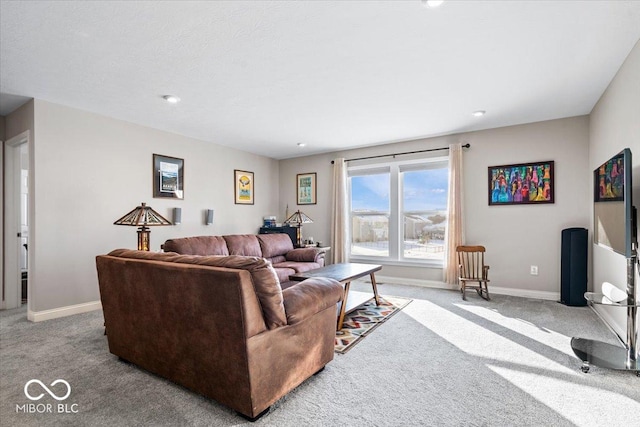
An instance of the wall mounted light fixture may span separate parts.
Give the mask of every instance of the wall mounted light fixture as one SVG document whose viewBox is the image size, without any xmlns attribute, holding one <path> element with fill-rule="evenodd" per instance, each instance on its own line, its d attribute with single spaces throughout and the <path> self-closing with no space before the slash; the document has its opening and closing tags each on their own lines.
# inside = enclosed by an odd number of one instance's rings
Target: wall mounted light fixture
<svg viewBox="0 0 640 427">
<path fill-rule="evenodd" d="M 208 209 L 206 210 L 205 223 L 207 225 L 211 225 L 213 224 L 213 220 L 214 212 L 212 209 Z"/>
<path fill-rule="evenodd" d="M 176 225 L 181 224 L 181 208 L 179 207 L 177 207 L 173 209 L 173 224 Z"/>
<path fill-rule="evenodd" d="M 175 104 L 179 102 L 180 100 L 180 98 L 174 95 L 164 95 L 163 98 L 165 101 L 171 104 Z"/>
</svg>

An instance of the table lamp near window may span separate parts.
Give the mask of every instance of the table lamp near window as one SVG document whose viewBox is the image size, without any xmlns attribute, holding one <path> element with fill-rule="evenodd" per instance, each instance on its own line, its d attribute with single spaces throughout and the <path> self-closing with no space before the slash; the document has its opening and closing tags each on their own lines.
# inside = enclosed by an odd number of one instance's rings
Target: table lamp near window
<svg viewBox="0 0 640 427">
<path fill-rule="evenodd" d="M 150 207 L 145 205 L 147 204 L 143 202 L 141 204 L 118 220 L 114 222 L 114 225 L 122 225 L 139 227 L 137 232 L 138 236 L 138 250 L 150 251 L 150 231 L 149 226 L 161 226 L 172 225 L 172 223 Z"/>
<path fill-rule="evenodd" d="M 305 214 L 299 210 L 298 210 L 288 218 L 284 223 L 296 227 L 297 229 L 296 238 L 297 236 L 297 246 L 301 248 L 303 244 L 302 239 L 301 228 L 302 224 L 307 223 L 313 223 L 313 220 Z"/>
</svg>

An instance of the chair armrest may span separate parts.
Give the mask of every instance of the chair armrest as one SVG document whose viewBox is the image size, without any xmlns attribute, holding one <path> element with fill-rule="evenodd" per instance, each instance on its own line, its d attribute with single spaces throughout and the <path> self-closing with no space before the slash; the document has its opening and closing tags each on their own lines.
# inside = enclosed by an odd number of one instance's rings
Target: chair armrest
<svg viewBox="0 0 640 427">
<path fill-rule="evenodd" d="M 296 248 L 286 253 L 285 257 L 287 261 L 302 262 L 320 262 L 319 260 L 324 258 L 325 251 L 323 249 L 315 248 Z"/>
<path fill-rule="evenodd" d="M 490 267 L 488 266 L 484 266 L 483 269 L 483 279 L 488 279 L 488 271 Z"/>
<path fill-rule="evenodd" d="M 310 278 L 288 288 L 283 291 L 284 306 L 288 324 L 290 325 L 298 323 L 313 315 L 322 311 L 329 307 L 334 307 L 343 298 L 343 288 L 341 284 L 333 279 L 325 278 Z"/>
</svg>

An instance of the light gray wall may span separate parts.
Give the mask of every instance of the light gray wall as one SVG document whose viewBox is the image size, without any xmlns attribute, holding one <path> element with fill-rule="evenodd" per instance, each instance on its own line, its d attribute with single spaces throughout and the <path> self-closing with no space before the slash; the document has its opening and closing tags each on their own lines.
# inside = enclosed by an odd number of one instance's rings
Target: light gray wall
<svg viewBox="0 0 640 427">
<path fill-rule="evenodd" d="M 323 155 L 310 156 L 280 161 L 280 181 L 279 208 L 277 212 L 277 222 L 282 222 L 286 219 L 285 214 L 287 206 L 290 215 L 299 209 L 310 217 L 314 222 L 310 224 L 305 224 L 302 228 L 303 239 L 313 236 L 315 241 L 320 241 L 328 245 L 330 233 L 330 214 L 332 175 L 332 166 L 330 162 L 335 156 L 331 154 L 321 154 Z M 297 205 L 296 184 L 296 174 L 312 172 L 317 173 L 317 205 Z"/>
<path fill-rule="evenodd" d="M 547 292 L 560 292 L 560 256 L 561 230 L 570 227 L 588 227 L 589 221 L 588 186 L 583 182 L 588 161 L 588 116 L 571 118 L 483 131 L 465 135 L 464 139 L 473 145 L 464 159 L 465 192 L 466 242 L 473 244 L 484 244 L 487 248 L 492 286 Z M 555 160 L 555 203 L 543 205 L 503 206 L 487 206 L 487 166 L 545 160 Z M 539 266 L 539 276 L 530 275 L 530 265 Z"/>
<path fill-rule="evenodd" d="M 632 152 L 633 166 L 632 173 L 634 182 L 632 198 L 636 206 L 640 208 L 640 42 L 638 42 L 592 111 L 590 122 L 589 166 L 586 179 L 592 180 L 591 174 L 594 169 L 627 146 Z M 594 290 L 599 293 L 602 282 L 607 281 L 624 290 L 626 289 L 626 260 L 624 256 L 595 245 L 593 245 L 593 274 Z M 626 336 L 626 310 L 596 306 L 599 311 L 613 323 L 616 330 L 621 336 Z M 640 294 L 638 288 L 640 284 L 636 274 L 636 299 Z M 591 227 L 592 231 L 593 212 L 591 211 Z M 591 193 L 589 202 L 593 202 L 593 193 Z"/>
<path fill-rule="evenodd" d="M 31 131 L 33 134 L 34 126 L 34 100 L 29 101 L 5 117 L 5 140 L 8 140 L 27 130 Z"/>
<path fill-rule="evenodd" d="M 329 242 L 330 216 L 331 171 L 330 160 L 336 157 L 350 158 L 442 147 L 454 142 L 471 143 L 472 147 L 464 152 L 466 243 L 486 245 L 492 286 L 526 291 L 519 293 L 533 296 L 559 292 L 560 258 L 560 230 L 569 227 L 589 227 L 589 214 L 588 187 L 585 183 L 588 160 L 588 116 L 578 117 L 398 143 L 329 154 L 288 159 L 280 162 L 280 219 L 288 202 L 290 213 L 295 207 L 295 177 L 297 173 L 318 172 L 318 204 L 314 206 L 300 206 L 302 210 L 314 219 L 314 223 L 303 227 L 304 234 Z M 555 204 L 528 206 L 487 206 L 487 166 L 545 160 L 555 160 Z M 442 269 L 390 266 L 385 266 L 380 275 L 419 280 L 442 280 Z M 529 274 L 530 264 L 539 266 L 539 276 Z M 434 154 L 443 155 L 447 151 Z"/>
<path fill-rule="evenodd" d="M 151 249 L 156 251 L 167 238 L 211 234 L 256 233 L 263 217 L 277 211 L 278 187 L 278 162 L 272 159 L 177 135 L 42 101 L 35 100 L 35 132 L 38 136 L 32 156 L 35 163 L 35 180 L 32 193 L 35 198 L 34 234 L 36 238 L 33 249 L 37 262 L 33 273 L 34 287 L 32 307 L 35 312 L 99 300 L 94 256 L 119 248 L 137 248 L 136 228 L 112 225 L 114 221 L 144 201 L 170 220 L 173 207 L 182 207 L 182 224 L 177 226 L 153 227 L 151 233 Z M 152 157 L 155 153 L 184 159 L 184 200 L 153 199 L 152 194 Z M 255 173 L 255 205 L 234 205 L 233 169 L 249 170 Z M 215 209 L 214 225 L 204 226 L 204 209 Z"/>
<path fill-rule="evenodd" d="M 4 214 L 3 216 L 4 209 L 0 209 L 0 300 L 2 300 L 4 285 L 4 257 L 3 253 L 4 249 Z M 4 152 L 5 130 L 5 117 L 0 115 L 0 143 L 2 143 L 2 147 L 0 147 L 0 170 L 4 171 Z M 4 207 L 4 174 L 3 171 L 0 175 L 0 200 Z"/>
<path fill-rule="evenodd" d="M 560 230 L 572 226 L 591 227 L 591 170 L 626 145 L 640 153 L 639 102 L 640 49 L 637 45 L 593 111 L 591 117 L 579 117 L 385 145 L 335 153 L 277 161 L 263 157 L 41 101 L 31 101 L 6 118 L 4 138 L 9 139 L 27 129 L 31 130 L 32 165 L 37 168 L 32 195 L 34 249 L 39 263 L 31 265 L 36 285 L 33 310 L 38 311 L 98 300 L 94 256 L 117 247 L 135 247 L 135 228 L 112 226 L 113 221 L 143 201 L 169 217 L 173 207 L 183 207 L 183 222 L 181 226 L 153 228 L 151 237 L 153 251 L 167 238 L 203 234 L 254 233 L 265 215 L 277 215 L 279 222 L 283 222 L 287 203 L 290 213 L 300 208 L 314 219 L 314 224 L 304 225 L 304 235 L 329 243 L 331 159 L 339 156 L 348 158 L 445 146 L 452 142 L 471 142 L 472 148 L 465 152 L 465 187 L 466 242 L 487 245 L 493 286 L 543 292 L 559 292 Z M 487 207 L 487 165 L 555 159 L 556 203 L 552 205 Z M 151 157 L 153 153 L 185 158 L 185 201 L 172 201 L 151 198 Z M 624 258 L 593 247 L 594 282 L 624 280 Z M 252 206 L 233 205 L 233 168 L 256 172 L 256 204 Z M 297 206 L 295 200 L 295 174 L 318 172 L 318 205 Z M 435 269 L 384 266 L 384 275 L 424 280 L 440 280 L 442 271 Z M 214 226 L 203 226 L 203 211 L 208 208 L 216 209 Z M 531 263 L 539 266 L 540 276 L 528 275 Z M 634 175 L 640 177 L 639 154 L 635 154 Z M 633 198 L 640 200 L 636 185 Z"/>
</svg>

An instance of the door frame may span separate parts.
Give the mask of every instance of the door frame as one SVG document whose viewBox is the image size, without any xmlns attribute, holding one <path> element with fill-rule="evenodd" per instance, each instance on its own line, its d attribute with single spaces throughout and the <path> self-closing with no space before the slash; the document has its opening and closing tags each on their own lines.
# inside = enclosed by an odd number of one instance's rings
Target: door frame
<svg viewBox="0 0 640 427">
<path fill-rule="evenodd" d="M 21 160 L 20 149 L 23 144 L 27 144 L 29 160 L 29 169 L 31 169 L 31 160 L 30 133 L 28 130 L 4 142 L 4 184 L 3 189 L 4 193 L 3 206 L 4 215 L 3 232 L 3 258 L 4 262 L 3 289 L 3 298 L 1 308 L 6 309 L 21 307 L 21 273 L 20 269 L 21 239 L 16 237 L 21 228 L 20 220 L 21 206 L 20 196 L 21 190 Z M 27 297 L 28 311 L 32 308 L 32 282 L 31 265 L 32 251 L 28 251 L 27 274 Z M 32 226 L 32 217 L 30 213 L 29 220 L 30 236 L 32 236 L 31 230 Z M 32 181 L 29 179 L 30 194 L 33 191 Z M 29 177 L 34 176 L 30 170 Z M 29 194 L 29 202 L 33 199 Z"/>
</svg>

